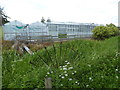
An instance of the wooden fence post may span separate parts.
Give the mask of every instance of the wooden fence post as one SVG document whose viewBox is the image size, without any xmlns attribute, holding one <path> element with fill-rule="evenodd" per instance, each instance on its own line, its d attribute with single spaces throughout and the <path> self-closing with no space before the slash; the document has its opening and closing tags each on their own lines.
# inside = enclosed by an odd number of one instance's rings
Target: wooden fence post
<svg viewBox="0 0 120 90">
<path fill-rule="evenodd" d="M 45 88 L 48 89 L 52 89 L 52 78 L 48 77 L 50 78 L 45 78 Z"/>
</svg>

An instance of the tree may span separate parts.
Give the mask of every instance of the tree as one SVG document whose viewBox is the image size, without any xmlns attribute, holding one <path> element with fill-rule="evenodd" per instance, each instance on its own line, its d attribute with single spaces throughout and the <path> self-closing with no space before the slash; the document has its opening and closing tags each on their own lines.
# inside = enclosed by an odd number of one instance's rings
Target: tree
<svg viewBox="0 0 120 90">
<path fill-rule="evenodd" d="M 51 22 L 51 21 L 48 17 L 47 22 Z"/>
<path fill-rule="evenodd" d="M 41 22 L 44 23 L 45 23 L 45 21 L 44 17 L 42 17 Z"/>
<path fill-rule="evenodd" d="M 8 19 L 9 18 L 11 18 L 7 16 L 3 10 L 5 9 L 1 7 L 0 8 L 0 27 L 3 23 L 3 25 L 8 22 L 9 22 Z"/>
</svg>

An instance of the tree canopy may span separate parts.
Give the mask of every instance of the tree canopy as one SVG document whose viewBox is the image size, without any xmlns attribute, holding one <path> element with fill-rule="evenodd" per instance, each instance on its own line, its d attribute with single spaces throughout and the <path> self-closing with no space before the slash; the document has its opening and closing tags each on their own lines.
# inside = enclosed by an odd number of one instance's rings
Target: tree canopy
<svg viewBox="0 0 120 90">
<path fill-rule="evenodd" d="M 42 17 L 41 22 L 44 23 L 45 23 L 45 21 L 44 17 Z"/>
<path fill-rule="evenodd" d="M 0 5 L 0 25 L 4 25 L 5 23 L 9 22 L 8 19 L 9 18 L 11 18 L 7 16 L 4 11 L 4 7 L 3 9 Z"/>
</svg>

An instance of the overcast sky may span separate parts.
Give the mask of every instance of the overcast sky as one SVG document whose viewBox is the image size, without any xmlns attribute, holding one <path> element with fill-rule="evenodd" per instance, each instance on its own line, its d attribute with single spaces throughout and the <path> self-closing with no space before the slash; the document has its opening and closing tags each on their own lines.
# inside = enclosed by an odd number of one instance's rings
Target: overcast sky
<svg viewBox="0 0 120 90">
<path fill-rule="evenodd" d="M 3 8 L 4 6 L 5 13 L 10 17 L 11 17 L 10 21 L 14 20 L 18 20 L 24 23 L 31 23 L 36 21 L 40 21 L 43 16 L 46 20 L 49 17 L 52 21 L 69 22 L 74 22 L 87 23 L 91 23 L 106 24 L 113 23 L 117 25 L 118 21 L 118 1 L 120 1 L 120 0 L 0 0 L 0 4 Z"/>
</svg>

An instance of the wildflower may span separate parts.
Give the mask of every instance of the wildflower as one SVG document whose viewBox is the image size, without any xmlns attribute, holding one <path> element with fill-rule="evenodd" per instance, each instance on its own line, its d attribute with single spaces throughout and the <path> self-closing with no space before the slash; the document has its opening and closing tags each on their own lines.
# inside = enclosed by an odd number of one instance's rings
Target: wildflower
<svg viewBox="0 0 120 90">
<path fill-rule="evenodd" d="M 69 61 L 64 61 L 67 63 Z"/>
<path fill-rule="evenodd" d="M 69 64 L 70 64 L 70 62 L 66 63 Z"/>
<path fill-rule="evenodd" d="M 67 70 L 67 68 L 63 68 L 63 70 Z"/>
<path fill-rule="evenodd" d="M 69 69 L 73 69 L 73 67 L 69 67 L 68 69 L 71 70 Z"/>
<path fill-rule="evenodd" d="M 73 80 L 71 79 L 73 78 L 69 78 L 69 81 Z"/>
<path fill-rule="evenodd" d="M 118 79 L 118 76 L 115 77 Z"/>
<path fill-rule="evenodd" d="M 61 75 L 58 76 L 61 77 Z"/>
<path fill-rule="evenodd" d="M 63 78 L 64 78 L 64 76 L 60 77 Z"/>
<path fill-rule="evenodd" d="M 50 74 L 48 71 L 47 74 Z"/>
<path fill-rule="evenodd" d="M 86 85 L 87 88 L 89 85 Z"/>
<path fill-rule="evenodd" d="M 74 74 L 73 72 L 72 75 Z"/>
<path fill-rule="evenodd" d="M 62 67 L 64 68 L 68 66 L 66 65 L 64 66 Z"/>
<path fill-rule="evenodd" d="M 78 83 L 78 81 L 74 82 L 77 83 Z"/>
<path fill-rule="evenodd" d="M 90 80 L 93 78 L 89 77 L 89 81 Z"/>
<path fill-rule="evenodd" d="M 118 69 L 114 69 L 117 71 L 118 71 Z"/>
<path fill-rule="evenodd" d="M 50 72 L 53 73 L 53 71 Z"/>
<path fill-rule="evenodd" d="M 67 73 L 67 71 L 64 71 L 64 73 Z"/>
<path fill-rule="evenodd" d="M 77 71 L 74 71 L 75 74 Z"/>
<path fill-rule="evenodd" d="M 58 66 L 61 68 L 62 68 L 62 66 Z"/>
<path fill-rule="evenodd" d="M 63 86 L 63 84 L 59 85 L 62 86 Z"/>
<path fill-rule="evenodd" d="M 68 76 L 68 74 L 65 74 L 65 76 Z"/>
</svg>

